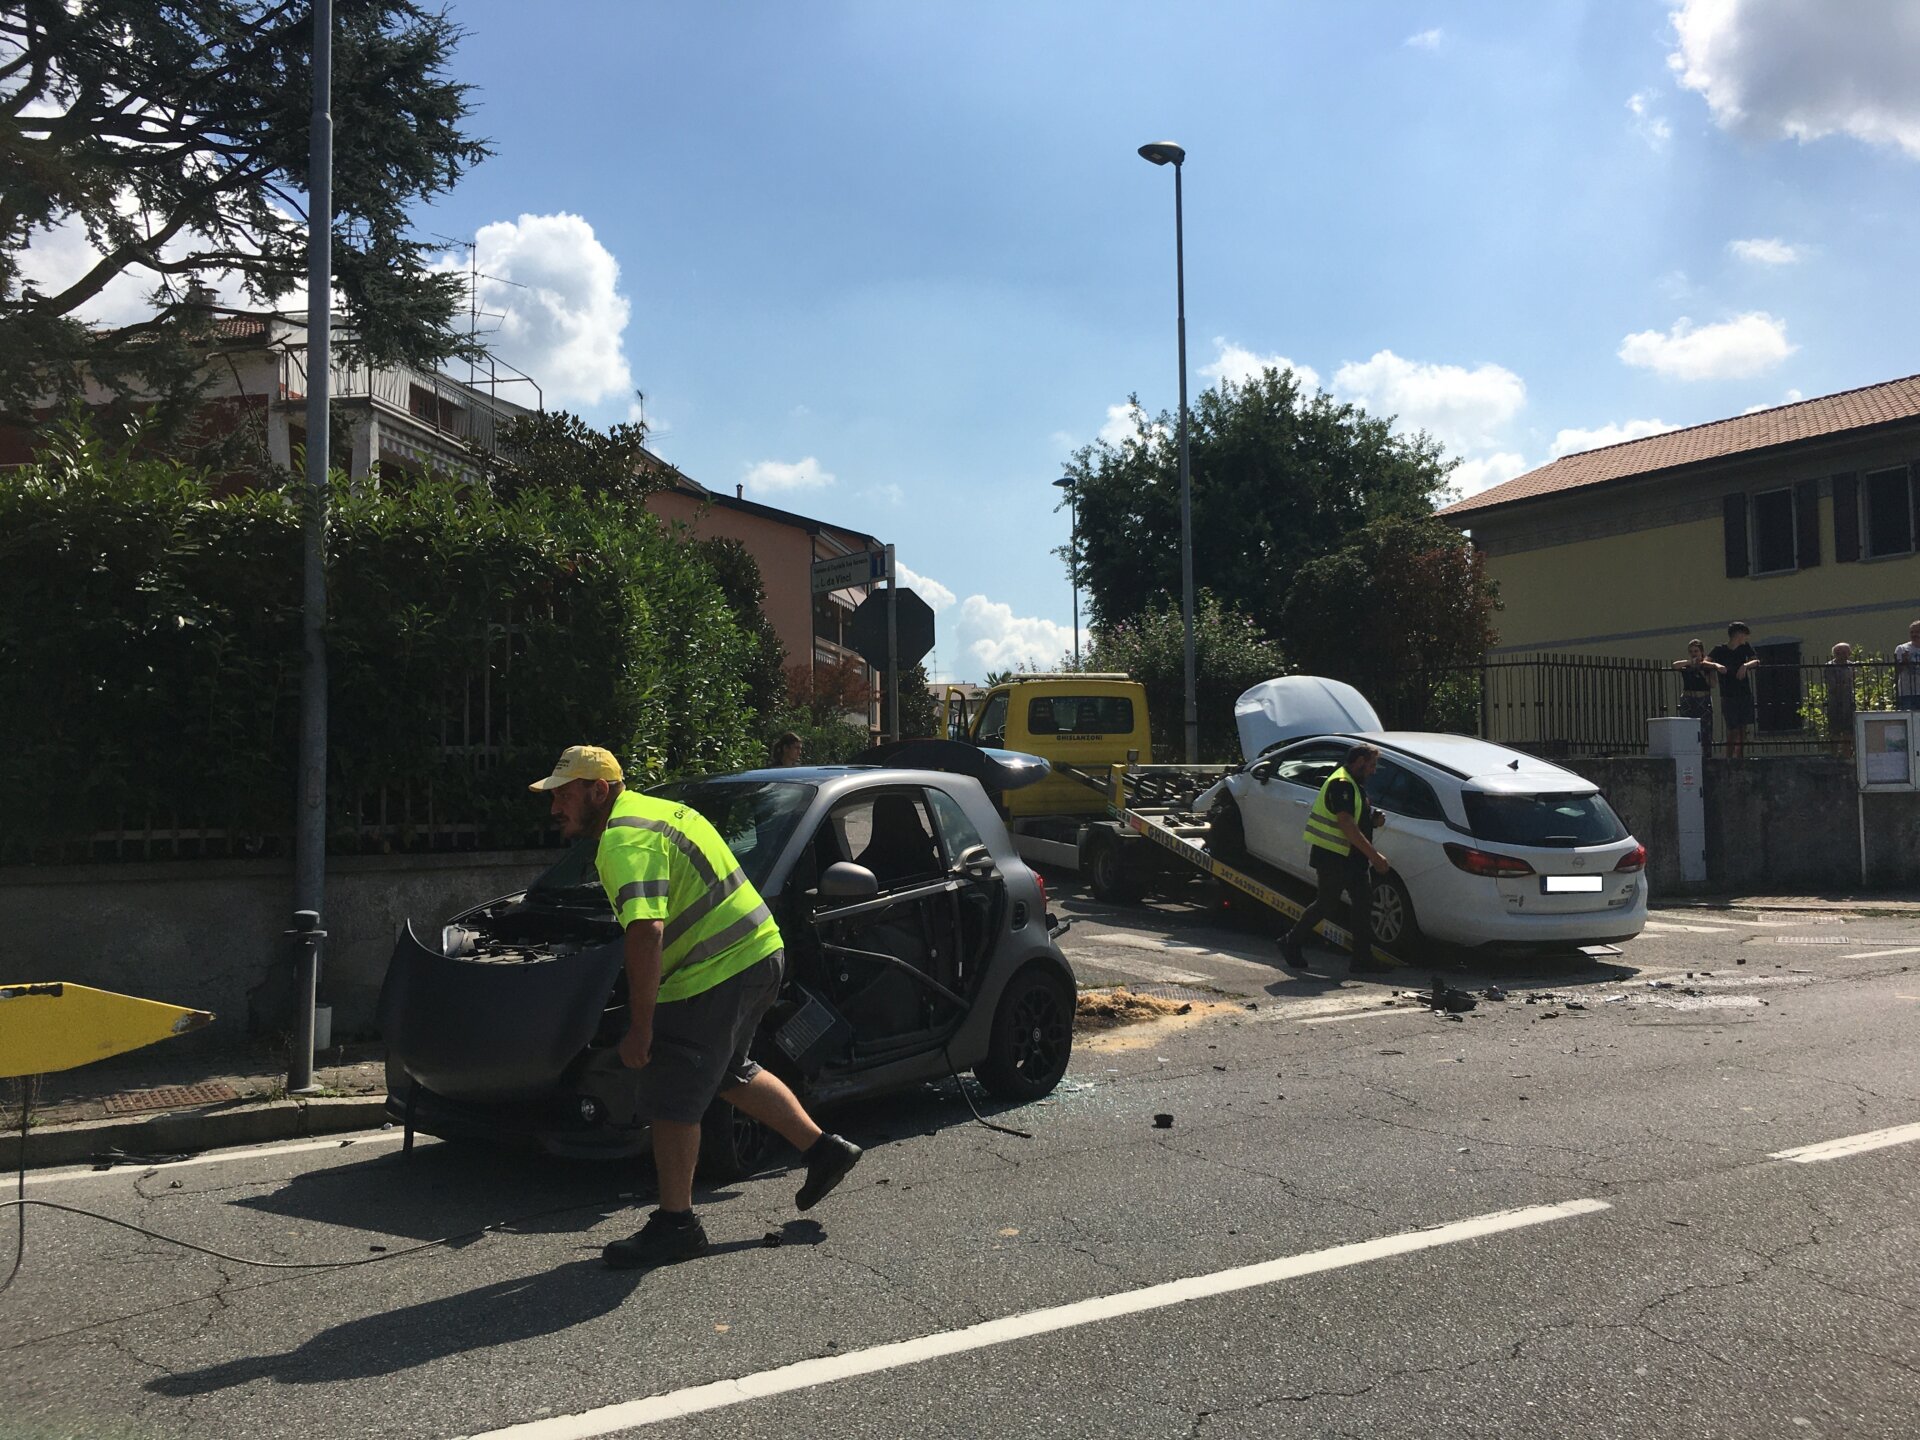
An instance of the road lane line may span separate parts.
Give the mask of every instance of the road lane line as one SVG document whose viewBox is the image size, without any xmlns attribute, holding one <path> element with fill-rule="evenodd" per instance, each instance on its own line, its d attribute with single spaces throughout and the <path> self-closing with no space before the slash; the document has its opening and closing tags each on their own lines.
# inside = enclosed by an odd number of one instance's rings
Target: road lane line
<svg viewBox="0 0 1920 1440">
<path fill-rule="evenodd" d="M 1769 1158 L 1805 1164 L 1831 1160 L 1920 1140 L 1920 1124 L 1908 1124 L 1772 1153 Z"/>
<path fill-rule="evenodd" d="M 1111 960 L 1084 954 L 1079 957 L 1082 964 L 1096 970 L 1118 974 L 1135 981 L 1192 987 L 1214 984 L 1218 977 L 1135 960 L 1130 957 L 1120 960 Z"/>
<path fill-rule="evenodd" d="M 326 1149 L 357 1148 L 361 1146 L 398 1141 L 404 1137 L 404 1130 L 396 1126 L 393 1130 L 343 1133 L 336 1136 L 280 1145 L 206 1153 L 178 1160 L 147 1163 L 131 1160 L 103 1169 L 71 1169 L 27 1176 L 25 1182 L 29 1186 L 70 1181 L 141 1175 L 156 1169 L 170 1172 L 188 1167 L 268 1157 Z M 420 1136 L 421 1141 L 431 1143 L 431 1137 Z"/>
<path fill-rule="evenodd" d="M 1497 1212 L 1449 1224 L 1340 1246 L 1015 1315 L 954 1330 L 815 1359 L 576 1414 L 531 1421 L 471 1436 L 464 1440 L 584 1440 L 696 1414 L 1100 1322 L 1264 1286 L 1290 1279 L 1607 1210 L 1607 1202 L 1585 1199 Z"/>
<path fill-rule="evenodd" d="M 1401 1006 L 1388 1008 L 1359 1010 L 1350 1012 L 1303 1018 L 1295 1022 L 1308 1025 L 1334 1023 L 1352 1020 L 1394 1015 L 1422 1014 L 1429 1013 L 1428 1007 Z"/>
<path fill-rule="evenodd" d="M 1892 957 L 1920 953 L 1920 946 L 1910 946 L 1867 952 L 1857 952 L 1848 957 L 1857 960 Z"/>
</svg>

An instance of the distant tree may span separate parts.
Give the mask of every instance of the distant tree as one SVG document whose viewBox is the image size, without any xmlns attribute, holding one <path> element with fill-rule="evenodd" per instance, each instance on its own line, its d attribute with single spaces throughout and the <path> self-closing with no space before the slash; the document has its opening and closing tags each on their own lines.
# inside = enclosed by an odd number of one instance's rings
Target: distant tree
<svg viewBox="0 0 1920 1440">
<path fill-rule="evenodd" d="M 1251 686 L 1290 672 L 1286 653 L 1250 617 L 1231 609 L 1209 591 L 1197 595 L 1195 619 L 1196 697 L 1201 759 L 1209 763 L 1238 759 L 1238 739 L 1232 703 Z M 1160 602 L 1131 619 L 1095 630 L 1086 665 L 1089 670 L 1123 672 L 1146 687 L 1155 759 L 1164 763 L 1184 759 L 1184 622 L 1178 603 Z"/>
<path fill-rule="evenodd" d="M 1443 489 L 1449 465 L 1429 437 L 1398 438 L 1385 420 L 1319 393 L 1304 394 L 1293 372 L 1270 369 L 1240 385 L 1229 381 L 1203 391 L 1192 408 L 1190 430 L 1194 575 L 1229 609 L 1274 629 L 1296 570 L 1309 559 L 1336 551 L 1361 527 L 1377 518 L 1426 516 Z M 1148 417 L 1135 406 L 1135 432 L 1116 445 L 1103 440 L 1076 453 L 1067 470 L 1077 484 L 1078 576 L 1096 626 L 1110 627 L 1179 600 L 1181 590 L 1178 458 L 1174 416 Z"/>
<path fill-rule="evenodd" d="M 811 723 L 818 725 L 832 719 L 854 719 L 864 723 L 871 710 L 872 683 L 868 669 L 858 660 L 845 659 L 832 664 L 808 666 L 803 662 L 786 666 L 789 706 L 803 713 Z"/>
<path fill-rule="evenodd" d="M 306 280 L 305 194 L 310 132 L 311 6 L 286 0 L 8 0 L 0 5 L 0 410 L 13 410 L 47 392 L 73 393 L 82 375 L 173 404 L 193 398 L 210 315 L 204 283 L 223 273 L 237 275 L 251 304 L 271 310 Z M 452 322 L 465 301 L 464 276 L 430 270 L 430 247 L 412 237 L 410 217 L 490 152 L 465 131 L 469 87 L 447 79 L 447 65 L 462 32 L 443 12 L 406 0 L 340 0 L 333 46 L 334 284 L 347 309 L 343 348 L 373 358 L 429 365 L 473 349 Z M 38 234 L 76 220 L 102 256 L 75 280 L 49 291 L 25 279 L 21 258 Z M 126 274 L 152 280 L 154 314 L 136 325 L 102 332 L 77 318 L 111 281 Z"/>
<path fill-rule="evenodd" d="M 901 717 L 900 734 L 902 738 L 944 737 L 943 704 L 934 696 L 930 679 L 923 663 L 918 663 L 901 671 L 899 683 Z M 883 730 L 887 728 L 884 719 L 886 712 L 886 695 L 883 689 Z"/>
<path fill-rule="evenodd" d="M 690 548 L 711 568 L 728 605 L 742 629 L 754 639 L 758 655 L 747 676 L 750 703 L 758 716 L 778 714 L 786 699 L 785 650 L 764 611 L 765 587 L 759 564 L 741 541 L 724 537 L 690 541 Z"/>
<path fill-rule="evenodd" d="M 1485 573 L 1484 560 L 1459 531 L 1439 521 L 1386 518 L 1367 524 L 1337 551 L 1305 563 L 1294 578 L 1281 620 L 1292 655 L 1302 671 L 1348 680 L 1362 690 L 1390 725 L 1430 729 L 1433 696 L 1451 689 L 1457 669 L 1476 664 L 1494 640 L 1493 614 L 1499 607 L 1497 586 Z"/>
<path fill-rule="evenodd" d="M 491 492 L 505 500 L 535 489 L 562 491 L 576 488 L 590 496 L 607 495 L 638 500 L 672 485 L 675 472 L 645 451 L 646 428 L 640 423 L 616 423 L 601 431 L 567 411 L 542 412 L 521 416 L 498 429 L 492 447 L 470 446 L 470 456 Z"/>
</svg>

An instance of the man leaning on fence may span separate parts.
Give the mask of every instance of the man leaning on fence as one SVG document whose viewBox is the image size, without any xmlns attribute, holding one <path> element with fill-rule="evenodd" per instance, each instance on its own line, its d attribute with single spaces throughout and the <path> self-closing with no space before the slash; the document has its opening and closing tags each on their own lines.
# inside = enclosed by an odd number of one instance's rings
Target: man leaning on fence
<svg viewBox="0 0 1920 1440">
<path fill-rule="evenodd" d="M 1381 818 L 1366 795 L 1364 785 L 1379 763 L 1380 751 L 1372 745 L 1356 744 L 1349 749 L 1343 763 L 1323 784 L 1309 815 L 1305 835 L 1318 884 L 1316 899 L 1278 943 L 1284 963 L 1296 971 L 1311 973 L 1303 947 L 1318 922 L 1337 907 L 1343 890 L 1349 897 L 1353 948 L 1350 974 L 1386 973 L 1391 967 L 1375 959 L 1372 949 L 1372 901 L 1369 867 L 1384 874 L 1390 867 L 1386 858 L 1369 839 Z"/>
</svg>

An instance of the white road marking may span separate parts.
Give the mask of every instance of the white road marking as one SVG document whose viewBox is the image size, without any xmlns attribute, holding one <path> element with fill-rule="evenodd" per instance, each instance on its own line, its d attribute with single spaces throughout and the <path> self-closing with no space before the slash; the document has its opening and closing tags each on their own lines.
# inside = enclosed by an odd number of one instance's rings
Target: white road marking
<svg viewBox="0 0 1920 1440">
<path fill-rule="evenodd" d="M 1728 927 L 1690 923 L 1649 920 L 1645 922 L 1644 931 L 1663 934 L 1672 933 L 1683 933 L 1725 935 L 1730 933 Z"/>
<path fill-rule="evenodd" d="M 1865 1152 L 1920 1140 L 1920 1124 L 1908 1124 L 1772 1153 L 1771 1158 L 1805 1164 L 1841 1158 Z"/>
<path fill-rule="evenodd" d="M 1234 953 L 1193 944 L 1170 942 L 1150 937 L 1112 934 L 1085 937 L 1085 946 L 1089 949 L 1115 948 L 1150 951 L 1170 957 L 1201 961 L 1271 978 L 1278 970 L 1278 960 L 1268 963 L 1252 960 Z M 1080 952 L 1077 946 L 1069 957 Z"/>
<path fill-rule="evenodd" d="M 1920 946 L 1909 946 L 1868 952 L 1856 952 L 1850 957 L 1856 960 L 1883 958 L 1920 953 Z"/>
<path fill-rule="evenodd" d="M 1303 1018 L 1295 1022 L 1302 1024 L 1323 1024 L 1385 1016 L 1429 1013 L 1427 1007 L 1402 1006 L 1398 1007 L 1358 1010 L 1349 1012 Z"/>
<path fill-rule="evenodd" d="M 530 1421 L 471 1437 L 467 1440 L 583 1440 L 740 1404 L 1104 1321 L 1238 1292 L 1290 1279 L 1607 1210 L 1607 1202 L 1577 1198 L 1563 1203 L 1497 1212 L 1454 1223 L 1235 1268 L 1007 1317 L 958 1329 L 811 1360 L 567 1416 Z"/>
<path fill-rule="evenodd" d="M 170 1172 L 189 1167 L 328 1149 L 349 1148 L 400 1141 L 405 1131 L 397 1125 L 393 1130 L 344 1133 L 336 1136 L 272 1146 L 211 1152 L 175 1161 L 146 1164 L 136 1161 L 120 1163 L 106 1169 L 80 1168 L 27 1175 L 25 1182 L 28 1186 L 80 1180 L 136 1176 L 158 1169 Z M 431 1137 L 420 1136 L 421 1142 L 432 1143 Z"/>
</svg>

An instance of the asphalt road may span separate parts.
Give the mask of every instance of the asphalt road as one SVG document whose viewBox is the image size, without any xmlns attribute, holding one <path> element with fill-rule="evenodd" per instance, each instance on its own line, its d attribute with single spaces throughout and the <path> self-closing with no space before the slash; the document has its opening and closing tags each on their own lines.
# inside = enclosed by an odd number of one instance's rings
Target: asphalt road
<svg viewBox="0 0 1920 1440">
<path fill-rule="evenodd" d="M 380 1260 L 345 1271 L 262 1271 L 192 1253 L 75 1215 L 33 1210 L 25 1266 L 0 1307 L 0 1437 L 294 1436 L 639 1435 L 700 1436 L 1910 1436 L 1920 1410 L 1920 1042 L 1920 921 L 1867 914 L 1670 911 L 1617 959 L 1549 958 L 1449 980 L 1508 991 L 1457 1021 L 1393 999 L 1396 985 L 1297 979 L 1273 967 L 1263 927 L 1184 905 L 1111 913 L 1069 893 L 1060 906 L 1084 917 L 1065 944 L 1085 982 L 1160 986 L 1194 1007 L 1161 1023 L 1082 1037 L 1067 1084 L 1045 1103 L 989 1113 L 1032 1139 L 983 1130 L 949 1083 L 838 1120 L 872 1152 L 844 1188 L 807 1218 L 792 1211 L 796 1175 L 778 1171 L 703 1198 L 715 1255 L 643 1277 L 605 1271 L 597 1248 L 634 1227 L 645 1170 L 584 1167 L 427 1143 L 404 1162 L 391 1133 L 140 1169 L 35 1175 L 27 1193 L 258 1258 Z M 486 1225 L 484 1238 L 391 1259 L 405 1245 Z M 1862 1135 L 1872 1147 L 1780 1156 Z"/>
</svg>

